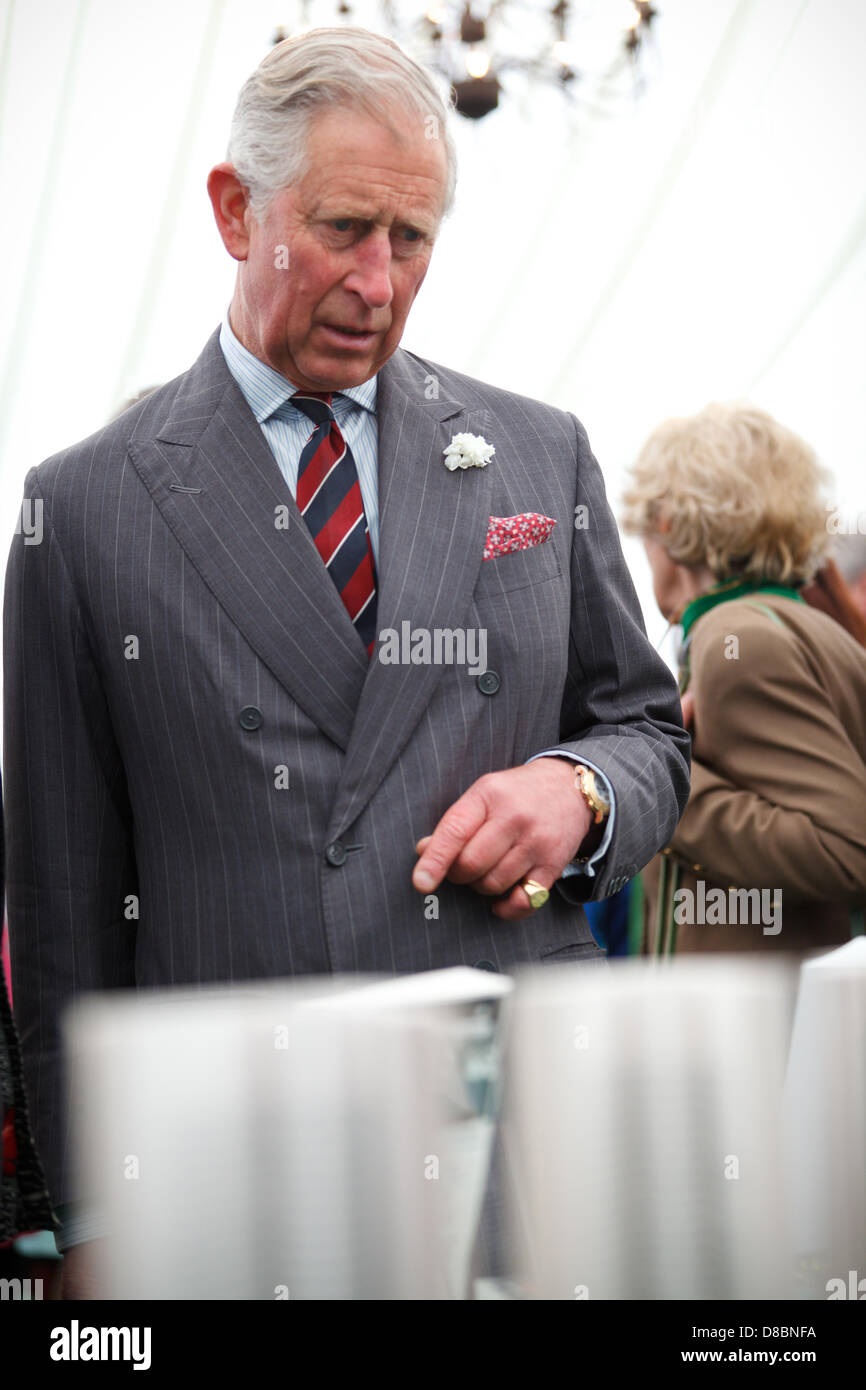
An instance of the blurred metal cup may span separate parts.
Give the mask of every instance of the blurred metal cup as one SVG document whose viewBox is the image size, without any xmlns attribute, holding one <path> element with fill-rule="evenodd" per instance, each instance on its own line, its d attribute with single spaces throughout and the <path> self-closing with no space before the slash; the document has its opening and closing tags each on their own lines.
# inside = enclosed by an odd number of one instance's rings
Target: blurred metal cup
<svg viewBox="0 0 866 1390">
<path fill-rule="evenodd" d="M 792 1285 L 781 1176 L 780 1107 L 795 977 L 787 962 L 715 956 L 710 960 L 678 959 L 670 963 L 628 962 L 602 973 L 569 966 L 518 975 L 508 1053 L 505 1140 L 513 1163 L 513 1263 L 527 1297 L 542 1299 L 729 1299 L 789 1297 Z"/>
<path fill-rule="evenodd" d="M 473 1099 L 472 1065 L 490 1045 L 500 999 L 511 986 L 504 978 L 461 969 L 375 984 L 368 977 L 255 985 L 223 989 L 96 996 L 80 1003 L 68 1022 L 74 1128 L 82 1197 L 99 1205 L 110 1232 L 100 1249 L 99 1277 L 109 1297 L 129 1299 L 434 1299 L 465 1297 L 469 1256 L 484 1183 L 491 1121 Z"/>
<path fill-rule="evenodd" d="M 798 1286 L 802 1297 L 863 1298 L 866 1294 L 866 1254 L 866 938 L 860 936 L 840 948 L 802 965 L 785 1092 L 785 1133 L 789 1167 L 788 1190 Z"/>
</svg>

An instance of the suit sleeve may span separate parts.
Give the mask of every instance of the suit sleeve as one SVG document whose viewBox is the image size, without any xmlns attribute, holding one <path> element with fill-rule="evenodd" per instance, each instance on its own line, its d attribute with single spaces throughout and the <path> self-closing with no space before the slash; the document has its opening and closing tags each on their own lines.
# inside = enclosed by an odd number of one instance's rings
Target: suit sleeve
<svg viewBox="0 0 866 1390">
<path fill-rule="evenodd" d="M 721 885 L 779 889 L 792 901 L 859 903 L 866 901 L 866 770 L 803 651 L 790 634 L 767 617 L 738 624 L 738 659 L 725 659 L 723 638 L 715 625 L 695 630 L 693 657 L 695 708 L 695 749 L 690 802 L 671 843 L 674 852 Z"/>
<path fill-rule="evenodd" d="M 127 899 L 137 894 L 131 818 L 124 775 L 82 610 L 34 468 L 26 480 L 25 495 L 42 524 L 38 542 L 16 533 L 8 561 L 4 607 L 4 758 L 7 903 L 15 1015 L 19 1028 L 33 1123 L 54 1206 L 76 1195 L 71 1189 L 64 1114 L 61 1021 L 66 1002 L 82 992 L 134 984 L 135 914 Z"/>
<path fill-rule="evenodd" d="M 581 902 L 613 894 L 638 872 L 669 839 L 689 796 L 689 736 L 683 729 L 676 681 L 647 638 L 637 595 L 623 556 L 615 521 L 607 501 L 602 474 L 581 424 L 572 417 L 576 432 L 577 487 L 571 558 L 571 606 L 568 673 L 560 720 L 561 751 L 594 764 L 608 780 L 615 798 L 616 820 L 607 856 L 594 875 L 559 880 L 557 888 L 569 901 Z"/>
</svg>

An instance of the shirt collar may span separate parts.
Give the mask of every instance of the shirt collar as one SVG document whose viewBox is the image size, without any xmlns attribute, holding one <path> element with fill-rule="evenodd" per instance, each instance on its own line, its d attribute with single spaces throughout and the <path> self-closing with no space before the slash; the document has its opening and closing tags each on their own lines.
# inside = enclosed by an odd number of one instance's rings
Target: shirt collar
<svg viewBox="0 0 866 1390">
<path fill-rule="evenodd" d="M 229 369 L 259 424 L 268 420 L 276 410 L 285 404 L 297 389 L 287 378 L 259 359 L 242 344 L 232 330 L 227 310 L 220 331 L 220 346 Z M 377 398 L 377 376 L 375 375 L 358 386 L 346 388 L 335 394 L 347 398 L 365 410 L 375 415 Z"/>
</svg>

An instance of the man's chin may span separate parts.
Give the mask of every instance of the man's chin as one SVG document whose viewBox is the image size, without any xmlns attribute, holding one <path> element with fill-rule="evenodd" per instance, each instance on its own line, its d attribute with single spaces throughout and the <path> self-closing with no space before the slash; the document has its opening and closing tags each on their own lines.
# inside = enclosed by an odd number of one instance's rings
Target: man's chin
<svg viewBox="0 0 866 1390">
<path fill-rule="evenodd" d="M 385 359 L 381 359 L 377 354 L 357 351 L 338 352 L 318 355 L 308 363 L 298 364 L 302 368 L 306 386 L 320 390 L 341 390 L 359 385 L 373 377 Z"/>
</svg>

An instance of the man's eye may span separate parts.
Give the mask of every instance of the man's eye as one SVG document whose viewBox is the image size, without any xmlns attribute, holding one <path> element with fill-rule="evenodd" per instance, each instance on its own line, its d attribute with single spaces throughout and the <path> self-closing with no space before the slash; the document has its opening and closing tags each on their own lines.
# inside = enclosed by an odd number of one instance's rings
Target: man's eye
<svg viewBox="0 0 866 1390">
<path fill-rule="evenodd" d="M 342 218 L 338 219 L 334 219 L 331 223 L 331 225 L 337 232 L 345 232 L 351 230 L 353 224 L 352 219 L 346 218 Z"/>
<path fill-rule="evenodd" d="M 402 238 L 405 240 L 414 242 L 422 239 L 422 233 L 416 229 L 410 228 L 403 228 L 401 234 Z"/>
</svg>

